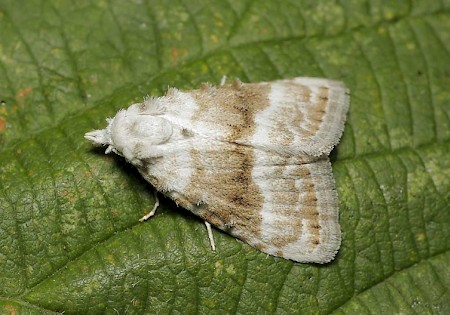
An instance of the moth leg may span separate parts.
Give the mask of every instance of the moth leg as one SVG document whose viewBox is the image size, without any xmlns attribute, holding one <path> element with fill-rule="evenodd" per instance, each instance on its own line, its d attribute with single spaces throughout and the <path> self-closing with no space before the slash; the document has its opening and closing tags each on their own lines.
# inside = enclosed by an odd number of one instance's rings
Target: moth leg
<svg viewBox="0 0 450 315">
<path fill-rule="evenodd" d="M 155 190 L 154 189 L 154 193 L 155 203 L 153 209 L 148 213 L 142 217 L 139 221 L 141 222 L 145 221 L 151 217 L 156 213 L 157 207 L 158 209 L 160 202 L 159 204 L 159 199 L 157 195 L 157 191 Z"/>
<path fill-rule="evenodd" d="M 209 238 L 212 250 L 213 251 L 215 251 L 215 245 L 214 238 L 212 233 L 211 224 L 206 221 L 204 221 L 205 224 L 207 229 L 208 237 Z"/>
<path fill-rule="evenodd" d="M 227 76 L 225 75 L 223 75 L 220 83 L 220 86 L 223 86 L 226 82 Z"/>
</svg>

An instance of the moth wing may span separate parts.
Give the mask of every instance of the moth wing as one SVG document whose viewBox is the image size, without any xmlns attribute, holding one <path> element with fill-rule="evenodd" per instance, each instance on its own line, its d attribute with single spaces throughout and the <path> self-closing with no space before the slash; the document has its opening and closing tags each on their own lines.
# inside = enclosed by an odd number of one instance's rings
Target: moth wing
<svg viewBox="0 0 450 315">
<path fill-rule="evenodd" d="M 307 154 L 313 156 L 328 155 L 336 144 L 338 143 L 343 131 L 349 104 L 349 92 L 342 82 L 325 79 L 315 78 L 299 77 L 293 79 L 270 82 L 269 106 L 255 114 L 255 122 L 256 130 L 251 140 L 252 145 L 267 147 L 278 152 L 287 152 L 293 154 Z"/>
<path fill-rule="evenodd" d="M 164 192 L 180 205 L 196 214 L 208 222 L 266 253 L 300 262 L 326 263 L 333 259 L 340 245 L 340 229 L 338 221 L 338 201 L 329 161 L 327 157 L 315 158 L 304 156 L 289 157 L 240 145 L 217 142 L 206 147 L 192 147 L 189 156 L 185 154 L 174 155 L 173 160 L 164 159 L 147 169 L 140 168 L 141 173 L 159 190 Z"/>
<path fill-rule="evenodd" d="M 274 162 L 273 154 L 260 152 L 256 159 L 256 165 L 252 174 L 254 180 L 260 188 L 260 192 L 264 198 L 264 203 L 260 212 L 262 220 L 261 233 L 257 242 L 262 241 L 263 251 L 267 253 L 301 262 L 327 263 L 332 260 L 336 254 L 341 244 L 341 234 L 339 220 L 338 198 L 329 158 L 325 156 L 315 160 L 311 160 L 307 157 L 293 157 L 285 159 L 285 163 L 278 161 L 274 164 L 267 165 L 266 161 Z M 257 247 L 254 243 L 248 242 Z"/>
<path fill-rule="evenodd" d="M 165 117 L 173 123 L 204 137 L 221 141 L 232 142 L 268 149 L 277 152 L 291 154 L 305 154 L 313 156 L 327 155 L 338 142 L 342 134 L 349 105 L 349 92 L 342 82 L 317 78 L 298 77 L 293 79 L 256 83 L 241 83 L 237 81 L 231 84 L 215 87 L 206 85 L 203 89 L 186 92 L 182 92 L 175 89 L 170 90 Z"/>
</svg>

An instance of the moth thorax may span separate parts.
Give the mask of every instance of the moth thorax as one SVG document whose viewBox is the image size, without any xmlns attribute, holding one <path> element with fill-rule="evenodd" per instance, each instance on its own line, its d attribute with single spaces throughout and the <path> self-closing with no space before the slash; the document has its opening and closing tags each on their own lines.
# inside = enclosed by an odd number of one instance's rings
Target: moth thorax
<svg viewBox="0 0 450 315">
<path fill-rule="evenodd" d="M 132 143 L 142 142 L 148 145 L 156 145 L 167 142 L 171 136 L 173 132 L 172 124 L 167 120 L 161 117 L 152 115 L 145 115 L 126 112 L 128 111 L 119 111 L 112 123 L 111 132 L 112 145 L 121 152 Z"/>
<path fill-rule="evenodd" d="M 148 143 L 155 144 L 160 144 L 168 141 L 171 136 L 173 132 L 172 124 L 164 118 L 155 116 L 147 115 L 138 115 L 130 118 L 129 133 L 131 137 L 137 140 L 142 140 Z"/>
</svg>

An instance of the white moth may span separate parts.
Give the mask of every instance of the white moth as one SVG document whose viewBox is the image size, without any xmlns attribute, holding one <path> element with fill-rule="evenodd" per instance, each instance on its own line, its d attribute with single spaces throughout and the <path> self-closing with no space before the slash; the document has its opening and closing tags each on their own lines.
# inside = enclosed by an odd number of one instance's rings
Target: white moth
<svg viewBox="0 0 450 315">
<path fill-rule="evenodd" d="M 328 154 L 340 140 L 349 104 L 349 92 L 341 82 L 315 78 L 298 77 L 279 81 L 244 84 L 237 80 L 230 84 L 225 84 L 215 87 L 205 84 L 200 89 L 184 92 L 171 87 L 163 97 L 147 98 L 141 103 L 131 105 L 128 109 L 119 111 L 113 119 L 107 119 L 108 125 L 105 129 L 87 133 L 85 137 L 96 145 L 107 145 L 106 153 L 114 152 L 124 157 L 137 168 L 145 179 L 178 204 L 202 218 L 209 228 L 209 223 L 268 254 L 300 262 L 326 263 L 332 260 L 340 247 L 341 233 L 338 221 L 338 199 Z M 154 214 L 155 208 L 143 220 Z"/>
</svg>

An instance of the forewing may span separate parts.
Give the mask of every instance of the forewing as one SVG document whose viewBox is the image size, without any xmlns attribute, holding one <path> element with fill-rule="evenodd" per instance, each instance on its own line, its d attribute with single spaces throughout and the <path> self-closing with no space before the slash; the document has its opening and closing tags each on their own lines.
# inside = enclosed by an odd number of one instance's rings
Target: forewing
<svg viewBox="0 0 450 315">
<path fill-rule="evenodd" d="M 349 104 L 349 93 L 347 89 L 341 82 L 324 79 L 300 77 L 288 80 L 270 82 L 269 105 L 255 115 L 255 122 L 256 130 L 250 141 L 252 145 L 266 147 L 276 152 L 286 152 L 292 154 L 304 154 L 315 156 L 328 155 L 334 146 L 338 143 L 343 131 Z"/>
<path fill-rule="evenodd" d="M 338 142 L 342 134 L 349 104 L 349 93 L 347 89 L 341 82 L 324 79 L 299 77 L 293 79 L 248 84 L 237 82 L 218 87 L 205 86 L 203 89 L 186 92 L 172 91 L 171 96 L 173 106 L 168 105 L 166 117 L 171 122 L 206 138 L 242 144 L 271 150 L 280 154 L 284 153 L 293 155 L 304 154 L 315 156 L 327 155 Z"/>
</svg>

